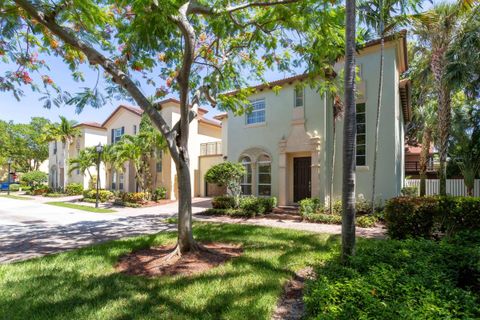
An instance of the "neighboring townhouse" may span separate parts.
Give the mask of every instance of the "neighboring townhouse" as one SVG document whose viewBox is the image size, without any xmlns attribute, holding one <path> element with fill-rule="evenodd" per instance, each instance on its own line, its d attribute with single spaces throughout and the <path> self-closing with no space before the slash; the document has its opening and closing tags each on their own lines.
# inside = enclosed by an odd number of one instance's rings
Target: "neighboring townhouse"
<svg viewBox="0 0 480 320">
<path fill-rule="evenodd" d="M 413 179 L 417 179 L 420 178 L 420 157 L 422 146 L 418 145 L 414 146 L 406 144 L 405 147 L 405 175 Z M 434 150 L 433 146 L 430 147 L 426 170 L 427 178 L 432 179 L 437 178 L 437 165 L 434 160 Z"/>
<path fill-rule="evenodd" d="M 248 172 L 242 183 L 243 193 L 261 196 L 277 196 L 279 205 L 288 205 L 296 203 L 304 198 L 313 197 L 326 201 L 331 196 L 336 199 L 341 198 L 342 170 L 343 118 L 336 121 L 336 137 L 333 137 L 333 101 L 309 86 L 300 86 L 307 78 L 304 74 L 285 79 L 254 87 L 257 92 L 250 97 L 253 110 L 244 116 L 236 116 L 231 112 L 215 117 L 222 121 L 223 133 L 223 156 L 231 161 L 243 163 Z M 410 82 L 399 78 L 408 68 L 407 56 L 406 33 L 402 32 L 395 37 L 386 37 L 385 50 L 384 79 L 377 165 L 377 195 L 379 199 L 386 199 L 400 194 L 404 178 L 404 124 L 410 119 Z M 370 200 L 372 185 L 372 174 L 376 110 L 379 78 L 380 41 L 371 41 L 359 50 L 356 60 L 361 80 L 357 85 L 357 102 L 356 193 Z M 343 67 L 343 61 L 339 61 L 335 67 L 338 75 Z M 333 194 L 330 193 L 330 180 L 334 173 Z M 276 94 L 272 89 L 276 86 L 282 86 L 281 90 Z M 332 157 L 335 144 L 335 160 L 332 166 Z"/>
<path fill-rule="evenodd" d="M 105 145 L 107 142 L 107 134 L 105 129 L 101 124 L 93 122 L 85 122 L 74 126 L 79 128 L 81 134 L 73 140 L 68 149 L 68 155 L 66 145 L 59 141 L 53 141 L 49 143 L 49 187 L 56 189 L 62 188 L 69 183 L 79 183 L 83 185 L 86 190 L 90 184 L 90 177 L 87 172 L 83 173 L 78 170 L 74 170 L 70 174 L 68 164 L 70 159 L 77 157 L 80 151 L 89 147 L 94 147 L 100 144 Z M 103 189 L 105 186 L 105 171 L 103 165 L 100 168 L 100 184 Z M 92 175 L 97 175 L 97 170 L 94 166 L 89 169 Z"/>
<path fill-rule="evenodd" d="M 203 175 L 212 163 L 221 162 L 221 127 L 220 122 L 208 119 L 203 116 L 209 111 L 198 107 L 196 118 L 190 124 L 189 151 L 191 162 L 191 173 L 192 195 L 197 196 L 205 195 Z M 102 125 L 106 130 L 108 143 L 113 144 L 119 141 L 124 134 L 133 135 L 138 134 L 143 110 L 129 106 L 121 105 L 108 117 Z M 177 176 L 174 162 L 167 151 L 161 153 L 160 157 L 152 160 L 151 166 L 154 188 L 162 186 L 167 189 L 167 198 L 172 199 L 178 198 L 177 181 Z M 139 191 L 132 162 L 125 164 L 123 170 L 107 169 L 107 189 L 130 192 Z M 163 107 L 160 111 L 167 124 L 172 126 L 179 121 L 180 117 L 179 101 L 175 99 L 168 99 L 158 103 Z M 211 145 L 215 145 L 215 150 L 212 149 Z M 201 160 L 203 158 L 210 160 Z"/>
</svg>

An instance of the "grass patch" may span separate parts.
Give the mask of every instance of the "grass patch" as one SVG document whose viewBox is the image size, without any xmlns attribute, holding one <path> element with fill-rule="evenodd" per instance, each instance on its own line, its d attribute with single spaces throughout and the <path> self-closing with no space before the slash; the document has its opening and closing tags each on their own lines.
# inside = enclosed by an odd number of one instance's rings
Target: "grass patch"
<svg viewBox="0 0 480 320">
<path fill-rule="evenodd" d="M 20 196 L 14 195 L 0 195 L 0 197 L 13 199 L 18 200 L 33 200 L 32 198 Z"/>
<path fill-rule="evenodd" d="M 82 205 L 65 202 L 46 202 L 46 204 L 62 207 L 70 208 L 75 209 L 91 212 L 100 213 L 112 213 L 117 211 L 110 209 L 98 208 Z"/>
<path fill-rule="evenodd" d="M 119 257 L 134 250 L 174 242 L 177 233 L 164 233 L 113 241 L 69 252 L 12 264 L 0 266 L 0 318 L 15 319 L 202 319 L 270 319 L 284 283 L 293 276 L 294 271 L 327 258 L 332 254 L 332 248 L 338 248 L 339 238 L 334 236 L 314 234 L 297 231 L 242 225 L 196 223 L 194 229 L 196 240 L 207 242 L 241 243 L 244 249 L 243 255 L 207 272 L 191 276 L 164 277 L 151 279 L 120 274 L 115 272 L 114 265 Z"/>
</svg>

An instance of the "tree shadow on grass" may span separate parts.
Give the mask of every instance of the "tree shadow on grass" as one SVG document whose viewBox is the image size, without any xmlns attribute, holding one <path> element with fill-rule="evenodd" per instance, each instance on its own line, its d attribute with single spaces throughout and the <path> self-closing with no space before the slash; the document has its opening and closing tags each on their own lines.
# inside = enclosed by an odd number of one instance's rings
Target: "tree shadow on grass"
<svg viewBox="0 0 480 320">
<path fill-rule="evenodd" d="M 110 242 L 46 258 L 0 267 L 0 318 L 15 319 L 140 319 L 264 319 L 269 317 L 281 292 L 283 283 L 291 278 L 296 268 L 316 262 L 322 254 L 327 255 L 338 243 L 338 237 L 252 226 L 200 224 L 195 227 L 196 238 L 205 242 L 215 241 L 241 243 L 245 251 L 243 255 L 204 273 L 188 276 L 146 278 L 116 273 L 113 267 L 120 256 L 129 252 L 175 240 L 175 233 L 147 236 Z"/>
</svg>

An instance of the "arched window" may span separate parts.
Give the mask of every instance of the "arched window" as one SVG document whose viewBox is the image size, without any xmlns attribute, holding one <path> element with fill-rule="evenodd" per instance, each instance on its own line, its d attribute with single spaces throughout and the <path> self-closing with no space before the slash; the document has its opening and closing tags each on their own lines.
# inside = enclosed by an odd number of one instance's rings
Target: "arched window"
<svg viewBox="0 0 480 320">
<path fill-rule="evenodd" d="M 248 156 L 244 156 L 240 161 L 244 167 L 247 173 L 246 174 L 243 178 L 241 184 L 242 194 L 245 195 L 252 195 L 252 167 L 251 160 Z"/>
<path fill-rule="evenodd" d="M 271 158 L 267 155 L 261 155 L 258 159 L 257 163 L 258 183 L 258 196 L 271 196 Z"/>
</svg>

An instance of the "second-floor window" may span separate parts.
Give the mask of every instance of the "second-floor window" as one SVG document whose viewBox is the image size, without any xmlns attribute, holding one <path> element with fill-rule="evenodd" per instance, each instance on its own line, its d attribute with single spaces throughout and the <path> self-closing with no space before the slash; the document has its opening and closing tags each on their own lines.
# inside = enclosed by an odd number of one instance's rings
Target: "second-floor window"
<svg viewBox="0 0 480 320">
<path fill-rule="evenodd" d="M 255 100 L 251 101 L 252 109 L 252 111 L 246 115 L 246 124 L 248 125 L 253 124 L 264 123 L 265 121 L 265 99 L 257 99 L 259 100 Z"/>
<path fill-rule="evenodd" d="M 112 143 L 116 143 L 120 140 L 124 133 L 124 127 L 122 127 L 120 128 L 112 129 L 112 140 L 111 138 Z"/>
<path fill-rule="evenodd" d="M 294 107 L 303 107 L 304 105 L 304 88 L 302 87 L 296 87 L 294 91 L 295 92 L 294 97 L 295 95 L 294 102 Z"/>
<path fill-rule="evenodd" d="M 356 137 L 357 142 L 356 147 L 356 166 L 366 166 L 366 107 L 365 103 L 360 103 L 356 105 L 356 120 L 357 124 Z"/>
</svg>

